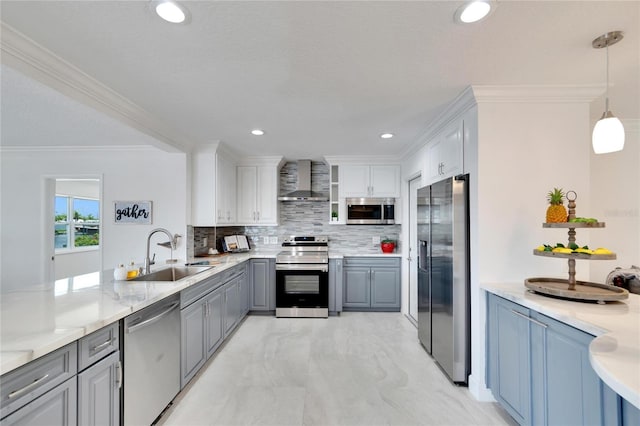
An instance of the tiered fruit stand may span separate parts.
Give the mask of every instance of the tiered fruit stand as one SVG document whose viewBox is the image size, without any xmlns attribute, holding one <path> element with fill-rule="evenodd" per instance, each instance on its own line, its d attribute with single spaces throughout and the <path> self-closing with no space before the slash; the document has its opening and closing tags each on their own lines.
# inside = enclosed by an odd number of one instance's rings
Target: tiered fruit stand
<svg viewBox="0 0 640 426">
<path fill-rule="evenodd" d="M 568 259 L 569 273 L 568 279 L 546 278 L 531 278 L 525 279 L 525 286 L 532 291 L 546 295 L 581 301 L 595 301 L 602 303 L 627 299 L 629 292 L 625 289 L 609 285 L 580 281 L 576 281 L 575 277 L 576 273 L 575 265 L 577 259 L 590 260 L 616 260 L 616 253 L 604 254 L 564 253 L 545 251 L 534 249 L 533 254 L 538 256 Z M 567 194 L 569 211 L 568 222 L 558 223 L 543 223 L 543 228 L 560 228 L 569 229 L 568 234 L 569 245 L 575 244 L 576 238 L 576 229 L 583 228 L 605 228 L 605 222 L 569 222 L 575 218 L 575 211 L 577 194 L 570 190 Z M 568 198 L 569 193 L 574 193 L 573 199 Z"/>
</svg>

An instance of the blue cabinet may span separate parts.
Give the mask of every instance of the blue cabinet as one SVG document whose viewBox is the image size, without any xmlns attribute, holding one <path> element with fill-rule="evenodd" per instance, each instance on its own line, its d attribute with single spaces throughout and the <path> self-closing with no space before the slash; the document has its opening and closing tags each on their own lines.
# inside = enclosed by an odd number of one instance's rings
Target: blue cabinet
<svg viewBox="0 0 640 426">
<path fill-rule="evenodd" d="M 400 311 L 400 258 L 364 257 L 344 257 L 343 292 L 342 303 L 345 310 L 392 311 Z"/>
<path fill-rule="evenodd" d="M 638 425 L 640 418 L 640 411 L 618 396 L 603 383 L 590 365 L 588 348 L 593 336 L 542 314 L 492 294 L 488 294 L 487 355 L 487 384 L 496 399 L 518 423 L 541 425 Z"/>
<path fill-rule="evenodd" d="M 514 419 L 521 424 L 529 423 L 530 413 L 531 386 L 529 373 L 530 369 L 530 342 L 529 331 L 530 323 L 527 319 L 530 310 L 498 297 L 490 296 L 488 326 L 488 373 L 487 382 L 495 397 Z"/>
<path fill-rule="evenodd" d="M 531 356 L 532 398 L 533 402 L 532 423 L 536 424 L 579 425 L 592 425 L 599 424 L 602 417 L 601 388 L 601 381 L 589 363 L 588 346 L 594 336 L 588 334 L 532 310 L 531 317 L 536 321 L 531 324 Z"/>
</svg>

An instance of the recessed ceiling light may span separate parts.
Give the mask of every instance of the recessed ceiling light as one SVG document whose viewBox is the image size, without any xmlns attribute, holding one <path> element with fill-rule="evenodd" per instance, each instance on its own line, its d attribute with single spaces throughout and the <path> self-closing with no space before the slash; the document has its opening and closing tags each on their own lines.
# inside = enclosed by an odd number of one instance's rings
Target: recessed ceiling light
<svg viewBox="0 0 640 426">
<path fill-rule="evenodd" d="M 173 23 L 182 23 L 187 20 L 188 14 L 185 8 L 177 3 L 173 1 L 161 1 L 153 1 L 156 13 L 163 19 L 168 22 Z"/>
<path fill-rule="evenodd" d="M 492 5 L 490 1 L 484 0 L 475 0 L 477 1 L 468 2 L 458 8 L 454 15 L 454 19 L 456 22 L 467 23 L 472 23 L 480 21 L 488 16 L 492 9 Z"/>
<path fill-rule="evenodd" d="M 252 134 L 256 136 L 260 136 L 264 135 L 264 131 L 260 129 L 255 129 L 251 131 L 251 135 Z"/>
<path fill-rule="evenodd" d="M 385 139 L 389 139 L 394 137 L 394 134 L 390 133 L 382 133 L 380 136 L 380 138 Z"/>
</svg>

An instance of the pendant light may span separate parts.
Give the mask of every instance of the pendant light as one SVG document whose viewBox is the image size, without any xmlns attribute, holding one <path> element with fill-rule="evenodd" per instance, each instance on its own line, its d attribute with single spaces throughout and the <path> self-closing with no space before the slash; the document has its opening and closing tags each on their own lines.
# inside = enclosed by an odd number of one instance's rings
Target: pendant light
<svg viewBox="0 0 640 426">
<path fill-rule="evenodd" d="M 592 46 L 597 49 L 606 48 L 606 91 L 605 110 L 602 116 L 593 129 L 592 140 L 593 151 L 597 154 L 601 154 L 614 152 L 623 150 L 625 138 L 624 128 L 620 120 L 612 114 L 609 108 L 609 96 L 608 92 L 609 86 L 609 60 L 608 47 L 623 39 L 623 31 L 612 31 L 597 38 L 592 42 Z"/>
</svg>

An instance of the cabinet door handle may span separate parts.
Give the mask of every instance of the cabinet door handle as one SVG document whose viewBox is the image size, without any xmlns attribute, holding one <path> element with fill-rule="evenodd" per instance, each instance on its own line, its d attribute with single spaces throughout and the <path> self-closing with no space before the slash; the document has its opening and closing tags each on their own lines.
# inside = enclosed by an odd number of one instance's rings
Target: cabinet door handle
<svg viewBox="0 0 640 426">
<path fill-rule="evenodd" d="M 121 389 L 122 385 L 122 368 L 121 361 L 118 361 L 117 365 L 116 366 L 116 373 L 117 371 L 116 378 L 116 384 L 118 389 Z"/>
<path fill-rule="evenodd" d="M 260 219 L 260 213 L 258 210 L 257 215 L 257 219 L 255 220 L 259 221 Z"/>
<path fill-rule="evenodd" d="M 541 327 L 546 329 L 548 327 L 547 324 L 545 324 L 517 311 L 513 309 L 511 309 L 511 312 L 518 316 L 519 316 Z"/>
<path fill-rule="evenodd" d="M 22 388 L 12 392 L 8 394 L 8 399 L 12 399 L 19 395 L 28 391 L 32 389 L 37 386 L 41 382 L 49 377 L 49 374 L 45 374 L 45 375 L 35 380 L 31 383 L 27 385 Z"/>
<path fill-rule="evenodd" d="M 95 352 L 98 351 L 111 344 L 115 339 L 112 338 L 106 341 L 101 344 L 94 346 L 91 350 L 91 352 Z"/>
</svg>

